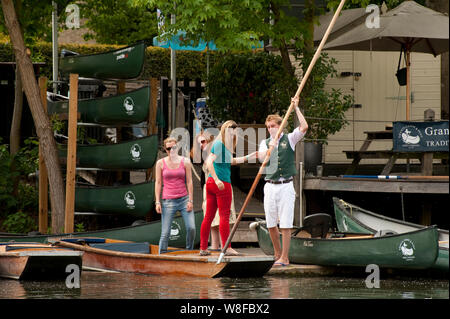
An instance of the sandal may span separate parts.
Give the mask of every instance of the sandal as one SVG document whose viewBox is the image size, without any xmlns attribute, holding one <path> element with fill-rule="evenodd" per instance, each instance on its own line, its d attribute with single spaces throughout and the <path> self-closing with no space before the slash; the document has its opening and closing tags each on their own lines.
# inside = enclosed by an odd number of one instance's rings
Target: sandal
<svg viewBox="0 0 450 319">
<path fill-rule="evenodd" d="M 208 256 L 212 254 L 207 250 L 200 250 L 199 255 L 202 256 Z"/>
</svg>

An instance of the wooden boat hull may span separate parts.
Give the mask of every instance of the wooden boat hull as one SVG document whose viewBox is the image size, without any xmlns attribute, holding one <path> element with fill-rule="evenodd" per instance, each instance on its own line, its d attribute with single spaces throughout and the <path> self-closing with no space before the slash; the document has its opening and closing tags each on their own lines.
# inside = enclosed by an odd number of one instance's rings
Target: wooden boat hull
<svg viewBox="0 0 450 319">
<path fill-rule="evenodd" d="M 81 77 L 104 79 L 130 79 L 138 77 L 141 73 L 143 68 L 145 56 L 145 50 L 146 46 L 145 42 L 142 41 L 134 45 L 103 53 L 87 55 L 73 55 L 59 58 L 59 67 L 60 71 L 63 75 L 67 75 L 71 73 L 77 74 Z"/>
<path fill-rule="evenodd" d="M 150 88 L 147 86 L 126 93 L 114 96 L 91 99 L 82 99 L 78 101 L 78 110 L 81 122 L 88 123 L 105 124 L 103 125 L 114 124 L 137 124 L 148 120 L 150 95 Z M 49 115 L 56 114 L 67 114 L 69 106 L 69 99 L 59 100 L 53 100 L 48 97 L 47 102 Z"/>
<path fill-rule="evenodd" d="M 401 234 L 426 228 L 426 226 L 411 223 L 395 219 L 368 211 L 352 204 L 347 203 L 337 198 L 333 198 L 335 215 L 337 227 L 339 231 L 345 231 L 357 233 L 374 234 L 382 230 L 391 230 Z M 436 262 L 432 267 L 434 269 L 449 272 L 449 255 L 448 248 L 449 234 L 448 230 L 438 229 L 439 253 Z"/>
<path fill-rule="evenodd" d="M 154 202 L 154 180 L 150 182 L 120 186 L 98 187 L 77 187 L 75 191 L 75 208 L 76 212 L 92 212 L 104 214 L 126 215 L 132 215 L 138 217 L 145 217 L 152 209 Z"/>
<path fill-rule="evenodd" d="M 149 254 L 112 251 L 105 249 L 94 248 L 87 245 L 80 245 L 61 241 L 56 244 L 68 248 L 77 249 L 83 252 L 83 265 L 90 268 L 145 274 L 162 275 L 176 275 L 206 277 L 212 278 L 221 277 L 258 277 L 262 276 L 269 271 L 274 262 L 273 258 L 264 256 L 242 256 L 224 257 L 223 262 L 217 264 L 219 254 L 208 256 L 199 256 L 199 251 L 175 251 L 160 255 L 156 254 Z M 158 250 L 155 246 L 153 251 Z"/>
<path fill-rule="evenodd" d="M 82 265 L 82 252 L 65 249 L 61 249 L 47 245 L 40 245 L 40 248 L 35 248 L 38 244 L 28 244 L 22 245 L 0 243 L 0 277 L 22 280 L 59 280 L 67 278 L 69 274 L 66 270 L 68 265 L 77 265 L 81 273 Z"/>
<path fill-rule="evenodd" d="M 17 242 L 36 242 L 47 243 L 50 239 L 58 237 L 72 237 L 76 238 L 89 237 L 98 237 L 138 242 L 146 242 L 157 245 L 159 242 L 161 231 L 161 220 L 144 223 L 138 225 L 109 229 L 94 231 L 55 235 L 36 235 L 32 236 L 8 234 L 0 235 L 0 242 L 8 242 L 12 241 Z M 171 227 L 171 234 L 168 244 L 172 247 L 184 248 L 186 244 L 186 229 L 183 220 L 181 216 L 176 216 L 173 221 Z M 194 242 L 194 246 L 198 247 L 200 240 L 200 229 L 203 218 L 203 213 L 201 210 L 194 212 L 195 216 L 196 234 Z"/>
<path fill-rule="evenodd" d="M 76 153 L 77 163 L 77 167 L 89 168 L 112 169 L 147 169 L 153 167 L 156 160 L 158 149 L 158 137 L 156 134 L 145 137 L 115 144 L 104 144 L 82 145 L 78 145 Z M 66 157 L 67 151 L 67 146 L 63 145 L 59 145 L 59 157 Z"/>
<path fill-rule="evenodd" d="M 370 264 L 375 264 L 383 268 L 418 269 L 424 269 L 433 265 L 437 257 L 438 252 L 437 239 L 438 233 L 435 227 L 428 228 L 405 234 L 382 237 L 365 236 L 358 233 L 355 238 L 306 238 L 292 237 L 290 246 L 289 257 L 290 262 L 301 264 L 309 264 L 329 266 L 352 266 L 365 267 Z M 259 245 L 264 252 L 269 255 L 273 254 L 273 248 L 268 231 L 264 224 L 260 222 L 256 228 Z"/>
</svg>

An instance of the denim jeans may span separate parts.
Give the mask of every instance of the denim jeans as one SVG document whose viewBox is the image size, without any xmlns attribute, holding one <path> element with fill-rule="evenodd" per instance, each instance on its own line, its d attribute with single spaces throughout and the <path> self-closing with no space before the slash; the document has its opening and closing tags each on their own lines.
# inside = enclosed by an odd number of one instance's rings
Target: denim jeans
<svg viewBox="0 0 450 319">
<path fill-rule="evenodd" d="M 185 224 L 186 232 L 186 249 L 191 250 L 194 248 L 195 232 L 196 232 L 195 225 L 195 220 L 194 211 L 187 211 L 187 207 L 189 196 L 179 197 L 181 198 L 171 199 L 162 199 L 161 230 L 161 235 L 159 243 L 159 254 L 167 252 L 167 249 L 171 230 L 171 226 L 174 216 L 178 210 L 180 211 Z"/>
</svg>

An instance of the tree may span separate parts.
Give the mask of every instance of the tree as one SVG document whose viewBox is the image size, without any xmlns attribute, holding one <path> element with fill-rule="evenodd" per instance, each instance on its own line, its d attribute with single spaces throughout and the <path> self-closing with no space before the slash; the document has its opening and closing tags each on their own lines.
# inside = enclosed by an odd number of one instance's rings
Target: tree
<svg viewBox="0 0 450 319">
<path fill-rule="evenodd" d="M 284 67 L 292 76 L 294 72 L 288 53 L 288 45 L 302 46 L 302 26 L 296 17 L 287 16 L 281 8 L 285 5 L 289 5 L 289 0 L 256 0 L 236 1 L 214 0 L 188 0 L 178 1 L 156 0 L 129 0 L 137 6 L 149 5 L 159 9 L 165 17 L 164 30 L 168 35 L 176 34 L 178 30 L 184 30 L 186 34 L 186 41 L 192 41 L 196 42 L 200 39 L 214 42 L 220 51 L 239 50 L 245 50 L 257 46 L 259 40 L 272 40 L 272 45 L 280 50 Z M 175 24 L 170 23 L 170 14 L 175 14 L 176 18 Z M 291 39 L 298 40 L 291 43 Z"/>
<path fill-rule="evenodd" d="M 146 5 L 139 7 L 133 6 L 126 1 L 120 0 L 88 0 L 79 3 L 81 16 L 87 19 L 85 26 L 91 31 L 84 35 L 84 39 L 95 39 L 98 43 L 109 44 L 131 44 L 143 39 L 151 39 L 157 35 L 156 10 Z"/>
<path fill-rule="evenodd" d="M 39 89 L 33 67 L 31 59 L 27 53 L 23 34 L 20 25 L 12 0 L 1 0 L 2 8 L 5 24 L 10 36 L 23 85 L 24 90 L 28 101 L 35 125 L 40 144 L 43 149 L 44 160 L 47 167 L 50 187 L 50 196 L 52 208 L 52 232 L 60 232 L 64 226 L 64 186 L 57 152 L 56 143 L 54 139 L 51 125 L 48 117 L 43 110 Z"/>
</svg>

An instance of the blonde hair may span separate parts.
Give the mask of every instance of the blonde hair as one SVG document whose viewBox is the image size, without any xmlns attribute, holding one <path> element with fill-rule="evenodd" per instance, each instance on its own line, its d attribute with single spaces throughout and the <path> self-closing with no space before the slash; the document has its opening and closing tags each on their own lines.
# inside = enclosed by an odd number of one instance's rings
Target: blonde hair
<svg viewBox="0 0 450 319">
<path fill-rule="evenodd" d="M 268 122 L 273 121 L 276 123 L 278 124 L 276 125 L 281 125 L 282 121 L 283 121 L 282 117 L 277 114 L 270 114 L 272 115 L 268 115 L 266 119 L 265 124 L 267 125 Z"/>
<path fill-rule="evenodd" d="M 165 149 L 167 143 L 173 142 L 176 143 L 178 142 L 177 139 L 176 139 L 173 137 L 169 137 L 167 138 L 163 141 L 163 145 Z"/>
<path fill-rule="evenodd" d="M 232 120 L 229 120 L 224 123 L 223 123 L 221 127 L 219 136 L 215 140 L 220 140 L 225 146 L 227 148 L 233 153 L 234 153 L 236 147 L 237 141 L 237 135 L 234 135 L 232 138 L 230 134 L 226 134 L 231 125 L 232 126 L 237 126 L 236 122 Z M 228 147 L 232 147 L 231 149 Z"/>
</svg>

